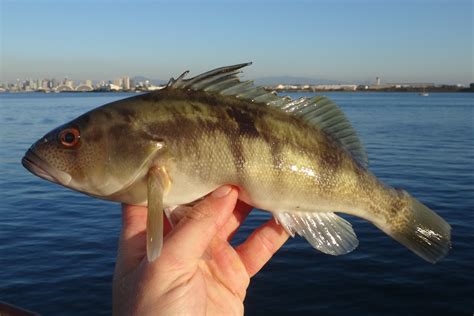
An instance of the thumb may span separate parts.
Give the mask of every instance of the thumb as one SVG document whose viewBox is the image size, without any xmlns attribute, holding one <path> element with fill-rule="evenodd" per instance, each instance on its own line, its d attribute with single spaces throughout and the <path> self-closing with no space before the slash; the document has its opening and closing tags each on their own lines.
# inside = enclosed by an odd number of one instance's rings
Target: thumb
<svg viewBox="0 0 474 316">
<path fill-rule="evenodd" d="M 184 260 L 197 259 L 203 255 L 213 238 L 221 227 L 228 221 L 232 214 L 236 204 L 238 195 L 238 191 L 230 186 L 226 185 L 219 188 L 192 208 L 179 223 L 170 233 L 167 237 L 162 250 L 162 257 L 170 255 L 175 258 L 179 258 Z"/>
</svg>

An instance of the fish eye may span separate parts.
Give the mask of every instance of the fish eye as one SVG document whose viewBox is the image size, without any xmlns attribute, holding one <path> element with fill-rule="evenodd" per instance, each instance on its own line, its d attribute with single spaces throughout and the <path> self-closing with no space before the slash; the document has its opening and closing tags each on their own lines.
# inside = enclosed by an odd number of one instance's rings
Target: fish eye
<svg viewBox="0 0 474 316">
<path fill-rule="evenodd" d="M 75 147 L 79 142 L 80 137 L 80 133 L 78 129 L 76 128 L 69 128 L 62 130 L 59 134 L 59 141 L 64 147 L 69 148 Z"/>
</svg>

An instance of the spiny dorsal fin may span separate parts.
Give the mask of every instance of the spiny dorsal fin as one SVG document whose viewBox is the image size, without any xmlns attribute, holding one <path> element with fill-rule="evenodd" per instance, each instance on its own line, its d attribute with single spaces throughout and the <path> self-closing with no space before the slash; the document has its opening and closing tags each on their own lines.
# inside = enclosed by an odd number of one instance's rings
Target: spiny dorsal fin
<svg viewBox="0 0 474 316">
<path fill-rule="evenodd" d="M 192 78 L 188 79 L 183 79 L 189 72 L 189 70 L 186 71 L 175 80 L 174 78 L 171 78 L 167 86 L 174 88 L 190 88 L 194 85 L 196 85 L 200 82 L 204 81 L 208 83 L 212 83 L 214 81 L 219 81 L 222 77 L 233 76 L 238 79 L 237 74 L 239 69 L 252 64 L 253 63 L 249 62 L 230 66 L 221 67 L 204 73 Z"/>
<path fill-rule="evenodd" d="M 247 81 L 241 82 L 238 76 L 240 69 L 251 64 L 250 62 L 215 69 L 189 79 L 183 79 L 188 74 L 188 70 L 176 79 L 171 78 L 168 84 L 169 88 L 181 88 L 195 90 L 199 90 L 216 93 L 228 96 L 232 96 L 257 103 L 262 103 L 271 106 L 300 117 L 309 122 L 323 131 L 347 150 L 360 165 L 367 168 L 368 162 L 367 155 L 355 131 L 344 114 L 335 103 L 325 97 L 319 96 L 311 98 L 300 98 L 293 101 L 291 98 L 278 96 L 275 92 L 270 92 L 261 87 L 255 86 L 252 81 Z"/>
</svg>

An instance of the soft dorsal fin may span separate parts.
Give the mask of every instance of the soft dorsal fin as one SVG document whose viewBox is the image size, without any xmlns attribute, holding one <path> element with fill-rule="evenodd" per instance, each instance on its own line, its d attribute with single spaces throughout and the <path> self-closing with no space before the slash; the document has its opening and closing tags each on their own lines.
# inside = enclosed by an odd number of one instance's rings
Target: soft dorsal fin
<svg viewBox="0 0 474 316">
<path fill-rule="evenodd" d="M 204 91 L 216 93 L 227 96 L 232 96 L 257 103 L 261 103 L 271 106 L 300 117 L 323 131 L 342 146 L 346 150 L 350 153 L 355 160 L 363 167 L 367 167 L 368 163 L 367 155 L 357 134 L 344 114 L 336 104 L 326 97 L 318 96 L 311 98 L 300 98 L 293 101 L 291 98 L 278 96 L 275 92 L 270 92 L 261 87 L 255 86 L 252 81 L 240 81 L 239 77 L 240 69 L 252 63 L 243 63 L 240 64 L 218 68 L 189 79 L 184 79 L 189 71 L 184 72 L 177 80 L 171 78 L 168 84 L 169 88 L 179 88 Z"/>
<path fill-rule="evenodd" d="M 368 158 L 365 150 L 356 132 L 343 112 L 334 102 L 327 98 L 322 96 L 318 96 L 311 98 L 302 98 L 294 100 L 278 107 L 285 111 L 302 118 L 318 127 L 332 138 L 340 143 L 352 156 L 359 164 L 366 168 L 368 165 Z"/>
</svg>

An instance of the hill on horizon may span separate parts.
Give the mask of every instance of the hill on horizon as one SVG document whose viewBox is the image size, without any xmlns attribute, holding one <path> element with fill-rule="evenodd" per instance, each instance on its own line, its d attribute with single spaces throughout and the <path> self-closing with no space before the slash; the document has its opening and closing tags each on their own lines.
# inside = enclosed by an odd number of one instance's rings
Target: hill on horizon
<svg viewBox="0 0 474 316">
<path fill-rule="evenodd" d="M 264 77 L 255 79 L 254 81 L 256 85 L 276 85 L 280 84 L 297 85 L 302 85 L 307 84 L 311 85 L 320 84 L 339 84 L 342 82 L 335 80 L 321 79 L 304 77 L 290 76 L 272 76 L 268 77 Z"/>
<path fill-rule="evenodd" d="M 253 79 L 256 85 L 261 86 L 265 86 L 282 84 L 295 85 L 302 85 L 307 84 L 311 85 L 322 84 L 341 84 L 341 81 L 324 79 L 320 79 L 304 77 L 290 76 L 271 76 L 267 77 L 264 77 Z M 154 85 L 160 85 L 167 84 L 169 80 L 161 79 L 153 79 L 143 76 L 138 75 L 131 78 L 135 83 L 142 82 L 147 80 Z"/>
</svg>

